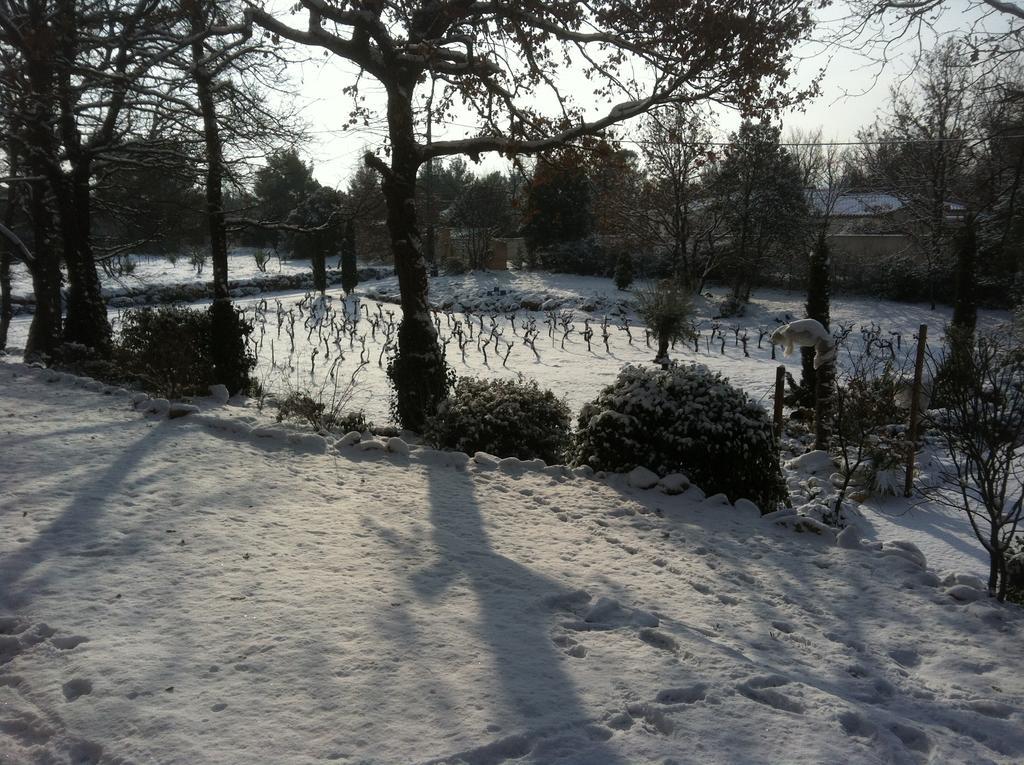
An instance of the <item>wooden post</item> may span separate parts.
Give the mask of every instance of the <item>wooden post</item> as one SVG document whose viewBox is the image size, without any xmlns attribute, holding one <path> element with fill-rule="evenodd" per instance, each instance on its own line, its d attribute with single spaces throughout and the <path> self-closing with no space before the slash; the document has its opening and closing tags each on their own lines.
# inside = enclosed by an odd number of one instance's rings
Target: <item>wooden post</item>
<svg viewBox="0 0 1024 765">
<path fill-rule="evenodd" d="M 776 436 L 777 439 L 781 439 L 783 424 L 783 404 L 785 384 L 785 365 L 778 365 L 776 372 L 775 392 L 773 422 Z"/>
<path fill-rule="evenodd" d="M 915 373 L 912 392 L 908 438 L 908 452 L 904 496 L 909 498 L 912 494 L 916 453 L 916 445 L 922 384 L 924 362 L 927 338 L 927 325 L 923 324 L 919 326 L 918 343 L 915 366 Z"/>
</svg>

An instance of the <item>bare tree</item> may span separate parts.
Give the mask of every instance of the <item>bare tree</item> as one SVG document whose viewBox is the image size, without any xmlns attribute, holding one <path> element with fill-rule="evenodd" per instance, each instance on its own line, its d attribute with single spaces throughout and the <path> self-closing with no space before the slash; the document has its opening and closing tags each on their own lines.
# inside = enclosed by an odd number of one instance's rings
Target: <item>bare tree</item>
<svg viewBox="0 0 1024 765">
<path fill-rule="evenodd" d="M 493 238 L 500 235 L 509 223 L 510 215 L 506 182 L 500 173 L 494 172 L 480 178 L 476 178 L 467 186 L 456 200 L 452 208 L 452 222 L 459 227 L 470 269 L 481 269 L 485 267 Z"/>
<path fill-rule="evenodd" d="M 248 15 L 267 31 L 301 44 L 319 47 L 353 63 L 383 86 L 387 94 L 388 162 L 371 153 L 365 159 L 381 173 L 388 211 L 387 222 L 400 285 L 403 316 L 391 378 L 396 382 L 397 416 L 407 427 L 418 428 L 447 392 L 446 369 L 428 308 L 426 269 L 415 212 L 415 187 L 418 167 L 436 157 L 500 152 L 508 156 L 540 153 L 557 148 L 668 103 L 698 103 L 711 99 L 751 110 L 784 106 L 801 97 L 787 86 L 793 46 L 810 28 L 809 3 L 798 0 L 772 0 L 752 5 L 744 0 L 727 0 L 713 4 L 657 4 L 641 7 L 614 1 L 552 3 L 530 0 L 516 3 L 418 0 L 338 2 L 299 0 L 309 23 L 301 29 L 260 8 L 251 8 Z M 431 119 L 443 123 L 458 108 L 469 108 L 480 120 L 477 134 L 459 139 L 421 142 L 417 135 L 417 87 L 427 84 L 431 93 Z M 577 62 L 594 84 L 597 102 L 608 103 L 616 96 L 625 99 L 593 119 L 571 99 L 563 74 L 567 63 Z M 541 113 L 534 97 L 541 88 L 552 93 L 559 108 L 552 114 Z"/>
<path fill-rule="evenodd" d="M 92 183 L 97 163 L 125 139 L 124 116 L 138 83 L 166 57 L 168 41 L 167 16 L 157 0 L 8 0 L 0 4 L 0 48 L 14 76 L 6 82 L 20 108 L 8 116 L 19 155 L 32 173 L 46 179 L 68 277 L 67 316 L 63 336 L 65 340 L 82 343 L 103 353 L 109 348 L 110 329 L 101 292 L 92 243 Z"/>
<path fill-rule="evenodd" d="M 974 149 L 970 139 L 974 131 L 971 92 L 972 76 L 966 52 L 957 42 L 950 41 L 921 55 L 912 89 L 899 85 L 892 90 L 888 114 L 873 127 L 863 132 L 862 156 L 876 178 L 885 182 L 904 202 L 909 215 L 905 231 L 914 239 L 915 249 L 924 261 L 929 299 L 935 308 L 937 282 L 949 263 L 949 241 L 954 228 L 948 205 L 956 195 L 966 191 L 966 181 Z"/>
<path fill-rule="evenodd" d="M 830 444 L 839 462 L 839 473 L 842 478 L 831 511 L 831 523 L 842 525 L 842 505 L 855 481 L 866 481 L 868 489 L 879 488 L 877 478 L 882 470 L 892 466 L 883 463 L 897 461 L 901 464 L 906 450 L 900 447 L 901 442 L 889 430 L 905 418 L 898 405 L 900 388 L 904 383 L 905 357 L 853 350 L 847 346 L 847 361 L 838 369 L 828 411 Z"/>
<path fill-rule="evenodd" d="M 955 41 L 967 50 L 972 61 L 979 62 L 984 73 L 992 73 L 1018 58 L 1024 50 L 1024 5 L 1014 0 L 967 0 L 952 6 L 944 0 L 847 0 L 847 12 L 834 23 L 828 36 L 832 43 L 857 50 L 878 64 L 878 72 L 893 59 L 904 45 L 913 46 L 920 54 L 944 41 Z M 948 20 L 948 14 L 956 14 L 958 23 L 950 30 L 944 22 Z"/>
<path fill-rule="evenodd" d="M 711 116 L 695 108 L 677 105 L 650 113 L 641 132 L 642 151 L 648 176 L 647 192 L 642 199 L 645 209 L 639 212 L 640 220 L 646 223 L 646 236 L 669 252 L 676 276 L 686 281 L 699 290 L 714 266 L 714 249 L 702 247 L 694 219 L 705 167 L 714 160 L 711 130 L 714 124 Z"/>
<path fill-rule="evenodd" d="M 1018 340 L 1005 331 L 983 334 L 968 352 L 957 352 L 948 360 L 932 359 L 934 369 L 953 363 L 959 367 L 944 390 L 944 408 L 930 413 L 927 421 L 945 449 L 946 459 L 940 472 L 941 486 L 924 492 L 929 498 L 965 514 L 979 542 L 990 555 L 989 591 L 1000 600 L 1005 599 L 1007 584 L 1007 555 L 1024 513 L 1024 353 Z"/>
</svg>

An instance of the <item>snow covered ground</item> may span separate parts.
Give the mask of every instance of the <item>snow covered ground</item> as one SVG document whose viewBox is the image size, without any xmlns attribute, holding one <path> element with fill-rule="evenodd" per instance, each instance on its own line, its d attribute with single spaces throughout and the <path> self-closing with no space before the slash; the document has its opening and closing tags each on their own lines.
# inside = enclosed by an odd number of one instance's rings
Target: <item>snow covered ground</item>
<svg viewBox="0 0 1024 765">
<path fill-rule="evenodd" d="M 13 364 L 0 367 L 0 762 L 181 763 L 325 762 L 374 763 L 1011 763 L 1024 761 L 1024 685 L 1020 609 L 977 598 L 971 577 L 941 581 L 909 547 L 891 543 L 847 549 L 811 533 L 799 533 L 692 489 L 677 496 L 632 487 L 623 475 L 600 481 L 530 465 L 453 457 L 429 450 L 346 446 L 281 430 L 242 402 L 199 401 L 203 412 L 172 420 L 133 411 L 126 394 Z"/>
<path fill-rule="evenodd" d="M 212 269 L 208 257 L 199 275 L 186 252 L 171 259 L 164 255 L 133 254 L 129 257 L 135 268 L 132 272 L 112 276 L 101 269 L 99 273 L 102 285 L 107 293 L 129 289 L 199 283 L 212 284 Z M 276 257 L 271 257 L 264 272 L 257 267 L 255 256 L 259 248 L 238 247 L 232 249 L 229 255 L 229 271 L 231 279 L 236 280 L 310 273 L 311 265 L 309 260 L 280 260 Z M 13 263 L 12 268 L 12 294 L 17 297 L 29 297 L 33 295 L 30 275 L 22 263 Z"/>
<path fill-rule="evenodd" d="M 441 311 L 436 316 L 449 361 L 460 375 L 527 377 L 564 396 L 574 413 L 613 380 L 625 363 L 649 363 L 654 355 L 631 309 L 631 293 L 617 291 L 610 279 L 530 272 L 476 272 L 431 279 L 431 299 Z M 388 423 L 390 390 L 386 374 L 388 333 L 393 331 L 402 313 L 396 304 L 366 298 L 396 299 L 397 283 L 393 277 L 360 285 L 360 301 L 345 301 L 337 290 L 329 291 L 330 309 L 314 320 L 308 296 L 297 293 L 281 293 L 236 301 L 256 319 L 259 364 L 256 375 L 270 392 L 308 391 L 327 400 L 347 396 L 346 410 L 362 410 L 377 425 Z M 758 348 L 759 333 L 803 314 L 802 294 L 777 290 L 757 291 L 746 316 L 716 321 L 718 298 L 695 300 L 696 319 L 701 332 L 698 351 L 678 346 L 672 356 L 681 362 L 698 361 L 720 371 L 757 400 L 769 407 L 778 363 L 799 378 L 799 356 L 772 358 L 767 336 Z M 857 523 L 867 538 L 906 538 L 920 547 L 938 571 L 987 571 L 986 555 L 974 539 L 965 519 L 945 509 L 901 499 L 870 497 L 861 508 Z M 879 326 L 881 337 L 895 342 L 898 333 L 902 355 L 910 355 L 918 325 L 928 323 L 931 346 L 937 348 L 951 309 L 844 295 L 832 298 L 833 326 L 853 325 L 849 345 L 862 343 L 861 327 Z M 11 332 L 11 346 L 17 348 L 27 335 L 29 316 L 15 318 Z M 530 321 L 537 328 L 536 353 L 522 342 Z M 1006 312 L 981 311 L 982 326 L 1006 319 Z M 571 314 L 572 333 L 564 337 L 564 325 L 548 319 Z M 583 338 L 587 318 L 594 333 L 589 350 Z M 454 329 L 457 320 L 466 339 L 463 355 Z M 601 322 L 608 317 L 609 347 L 603 344 Z M 348 383 L 362 360 L 366 360 L 351 391 Z M 341 331 L 346 316 L 354 322 L 349 333 Z M 480 339 L 496 339 L 498 347 L 484 346 Z M 632 341 L 623 327 L 622 318 L 628 319 Z M 720 325 L 714 343 L 710 340 L 713 325 Z M 739 341 L 747 333 L 747 357 Z M 524 305 L 543 310 L 514 310 Z M 120 312 L 110 311 L 116 326 Z"/>
</svg>

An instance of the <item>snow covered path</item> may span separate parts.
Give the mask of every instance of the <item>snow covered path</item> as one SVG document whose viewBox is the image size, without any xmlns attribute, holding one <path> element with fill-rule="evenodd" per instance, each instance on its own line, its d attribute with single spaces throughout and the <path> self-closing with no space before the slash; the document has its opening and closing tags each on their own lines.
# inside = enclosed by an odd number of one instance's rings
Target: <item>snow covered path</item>
<svg viewBox="0 0 1024 765">
<path fill-rule="evenodd" d="M 685 763 L 1012 763 L 1024 759 L 1024 688 L 1020 609 L 956 601 L 898 548 L 849 550 L 777 526 L 692 491 L 676 497 L 628 488 L 621 476 L 602 482 L 526 471 L 428 465 L 414 458 L 344 448 L 319 454 L 214 428 L 201 418 L 157 419 L 132 412 L 124 399 L 42 380 L 18 365 L 0 365 L 0 762 L 179 763 Z M 220 417 L 245 417 L 251 411 L 228 406 Z"/>
</svg>

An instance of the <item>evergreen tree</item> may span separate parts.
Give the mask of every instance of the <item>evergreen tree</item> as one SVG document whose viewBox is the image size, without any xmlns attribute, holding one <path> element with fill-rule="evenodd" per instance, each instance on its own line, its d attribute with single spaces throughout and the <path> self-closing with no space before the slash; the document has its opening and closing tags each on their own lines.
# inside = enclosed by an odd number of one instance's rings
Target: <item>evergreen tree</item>
<svg viewBox="0 0 1024 765">
<path fill-rule="evenodd" d="M 978 248 L 976 230 L 976 219 L 972 216 L 968 216 L 958 237 L 957 260 L 955 279 L 955 294 L 954 309 L 951 324 L 968 341 L 973 338 L 977 322 L 976 273 Z"/>
<path fill-rule="evenodd" d="M 806 196 L 800 169 L 793 157 L 780 143 L 780 128 L 768 123 L 754 123 L 747 120 L 731 138 L 731 144 L 724 158 L 710 174 L 709 180 L 716 206 L 721 212 L 725 228 L 731 241 L 730 251 L 723 264 L 725 275 L 731 282 L 734 297 L 745 302 L 763 273 L 782 260 L 787 249 L 802 245 L 808 214 Z"/>
<path fill-rule="evenodd" d="M 292 239 L 292 252 L 297 257 L 311 260 L 315 288 L 322 293 L 327 290 L 326 267 L 326 258 L 338 252 L 341 215 L 343 201 L 340 193 L 331 188 L 321 187 L 304 197 L 288 217 L 288 223 L 313 230 L 295 234 Z"/>
<path fill-rule="evenodd" d="M 614 277 L 615 284 L 619 290 L 627 290 L 632 283 L 634 278 L 633 261 L 632 255 L 627 251 L 623 251 L 617 259 Z"/>
<path fill-rule="evenodd" d="M 523 231 L 528 247 L 532 250 L 556 244 L 584 239 L 593 232 L 593 219 L 591 205 L 591 183 L 579 152 L 567 151 L 556 157 L 543 159 L 537 163 L 533 178 L 527 190 L 526 208 Z"/>
<path fill-rule="evenodd" d="M 259 216 L 263 221 L 272 222 L 286 221 L 292 212 L 306 196 L 316 190 L 319 185 L 312 176 L 312 165 L 305 164 L 294 149 L 272 152 L 267 158 L 267 164 L 256 172 L 253 191 L 257 199 Z M 277 231 L 268 231 L 266 240 L 276 248 L 281 241 L 281 233 Z"/>
<path fill-rule="evenodd" d="M 815 409 L 815 449 L 828 449 L 829 435 L 828 427 L 832 388 L 834 381 L 833 364 L 828 363 L 815 370 L 813 365 L 815 352 L 814 348 L 801 347 L 802 375 L 801 384 L 798 394 L 805 402 L 813 402 Z M 806 305 L 806 317 L 818 320 L 827 331 L 830 321 L 830 253 L 823 229 L 819 234 L 811 254 L 808 275 L 808 297 Z"/>
<path fill-rule="evenodd" d="M 342 287 L 347 297 L 357 288 L 359 278 L 358 274 L 356 252 L 355 231 L 354 222 L 350 218 L 346 224 L 344 234 L 341 241 L 341 275 Z"/>
</svg>

